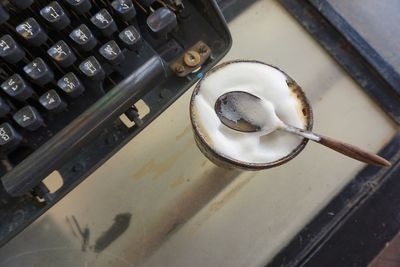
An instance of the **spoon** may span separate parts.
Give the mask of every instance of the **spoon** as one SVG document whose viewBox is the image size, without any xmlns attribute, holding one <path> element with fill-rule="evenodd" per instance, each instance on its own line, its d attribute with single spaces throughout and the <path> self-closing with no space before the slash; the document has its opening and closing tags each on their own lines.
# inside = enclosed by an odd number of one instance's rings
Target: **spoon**
<svg viewBox="0 0 400 267">
<path fill-rule="evenodd" d="M 223 124 L 232 129 L 243 132 L 261 132 L 268 134 L 277 130 L 281 130 L 302 136 L 303 137 L 328 147 L 336 151 L 352 158 L 372 165 L 383 166 L 391 166 L 390 162 L 379 156 L 352 145 L 324 136 L 289 125 L 279 119 L 271 102 L 265 101 L 254 95 L 243 91 L 233 91 L 221 95 L 217 100 L 214 108 L 217 115 Z"/>
</svg>

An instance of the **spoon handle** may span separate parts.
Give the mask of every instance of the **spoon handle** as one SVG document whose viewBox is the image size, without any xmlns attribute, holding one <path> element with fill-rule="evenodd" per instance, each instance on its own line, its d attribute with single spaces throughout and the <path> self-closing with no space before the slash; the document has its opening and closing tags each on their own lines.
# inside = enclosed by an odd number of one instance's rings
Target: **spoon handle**
<svg viewBox="0 0 400 267">
<path fill-rule="evenodd" d="M 391 166 L 391 163 L 385 159 L 375 154 L 371 153 L 353 145 L 345 143 L 335 139 L 328 137 L 324 136 L 292 126 L 286 124 L 286 127 L 282 127 L 283 130 L 300 135 L 306 138 L 314 141 L 332 149 L 347 156 L 360 161 L 364 162 L 368 164 L 380 166 Z"/>
<path fill-rule="evenodd" d="M 375 154 L 371 153 L 353 145 L 342 142 L 329 137 L 324 136 L 320 136 L 321 138 L 319 142 L 321 144 L 350 157 L 368 164 L 380 166 L 387 166 L 385 167 L 391 166 L 391 163 L 385 159 Z"/>
</svg>

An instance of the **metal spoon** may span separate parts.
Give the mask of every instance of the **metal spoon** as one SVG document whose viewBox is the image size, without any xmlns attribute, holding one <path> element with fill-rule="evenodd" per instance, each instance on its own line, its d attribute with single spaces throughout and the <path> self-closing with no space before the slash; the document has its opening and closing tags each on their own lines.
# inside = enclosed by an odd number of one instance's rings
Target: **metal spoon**
<svg viewBox="0 0 400 267">
<path fill-rule="evenodd" d="M 289 125 L 279 119 L 271 102 L 263 100 L 256 96 L 246 92 L 240 91 L 234 91 L 221 95 L 217 100 L 214 107 L 217 115 L 223 124 L 232 129 L 243 132 L 257 132 L 262 131 L 265 135 L 277 130 L 283 130 L 303 137 L 328 147 L 336 151 L 352 158 L 372 165 L 385 166 L 389 166 L 392 164 L 385 159 L 375 154 L 368 152 L 357 147 L 340 141 Z"/>
</svg>

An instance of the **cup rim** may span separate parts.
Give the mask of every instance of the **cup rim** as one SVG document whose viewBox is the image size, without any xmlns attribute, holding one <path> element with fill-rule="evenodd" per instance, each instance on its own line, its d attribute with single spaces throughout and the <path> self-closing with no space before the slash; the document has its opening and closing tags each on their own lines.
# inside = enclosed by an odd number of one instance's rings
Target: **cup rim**
<svg viewBox="0 0 400 267">
<path fill-rule="evenodd" d="M 273 65 L 260 61 L 256 60 L 237 59 L 224 62 L 214 67 L 205 74 L 198 82 L 195 87 L 191 96 L 189 108 L 191 125 L 198 140 L 204 146 L 211 152 L 213 157 L 215 157 L 220 161 L 227 163 L 236 167 L 248 170 L 256 170 L 272 168 L 283 164 L 296 157 L 305 147 L 309 140 L 305 138 L 303 138 L 302 142 L 286 156 L 275 161 L 264 163 L 250 163 L 231 158 L 223 153 L 217 151 L 209 145 L 206 139 L 203 135 L 200 127 L 195 120 L 194 102 L 197 95 L 204 80 L 209 76 L 225 66 L 236 63 L 256 63 L 265 65 L 277 69 L 286 75 L 288 87 L 293 86 L 291 89 L 294 91 L 302 103 L 303 108 L 306 108 L 306 115 L 307 124 L 306 129 L 311 131 L 313 127 L 313 114 L 311 105 L 303 90 L 297 82 L 286 73 L 277 67 Z"/>
</svg>

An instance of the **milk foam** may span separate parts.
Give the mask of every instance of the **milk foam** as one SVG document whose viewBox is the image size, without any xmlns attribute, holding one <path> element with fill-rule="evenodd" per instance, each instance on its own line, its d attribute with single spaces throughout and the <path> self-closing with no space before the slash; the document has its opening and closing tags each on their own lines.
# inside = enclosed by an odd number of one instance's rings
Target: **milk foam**
<svg viewBox="0 0 400 267">
<path fill-rule="evenodd" d="M 262 132 L 250 133 L 244 133 L 233 130 L 223 125 L 215 113 L 214 106 L 218 97 L 225 93 L 232 91 L 243 91 L 248 92 L 272 103 L 279 118 L 288 124 L 301 128 L 306 128 L 306 120 L 299 110 L 301 110 L 300 102 L 290 90 L 287 84 L 285 75 L 275 68 L 260 63 L 252 62 L 240 62 L 226 65 L 209 74 L 206 79 L 202 80 L 198 93 L 194 100 L 194 108 L 196 111 L 196 118 L 201 132 L 211 140 L 209 144 L 215 151 L 229 158 L 248 163 L 266 163 L 276 161 L 288 155 L 302 142 L 303 138 L 283 131 L 276 131 L 264 136 Z"/>
</svg>

